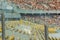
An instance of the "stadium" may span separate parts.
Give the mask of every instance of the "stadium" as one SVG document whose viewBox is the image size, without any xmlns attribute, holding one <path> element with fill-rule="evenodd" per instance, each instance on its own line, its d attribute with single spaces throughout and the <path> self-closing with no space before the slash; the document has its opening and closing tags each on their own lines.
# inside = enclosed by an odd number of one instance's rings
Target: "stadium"
<svg viewBox="0 0 60 40">
<path fill-rule="evenodd" d="M 0 0 L 0 40 L 60 40 L 60 10 L 59 12 L 60 8 L 60 4 L 59 6 L 60 3 L 60 0 Z"/>
</svg>

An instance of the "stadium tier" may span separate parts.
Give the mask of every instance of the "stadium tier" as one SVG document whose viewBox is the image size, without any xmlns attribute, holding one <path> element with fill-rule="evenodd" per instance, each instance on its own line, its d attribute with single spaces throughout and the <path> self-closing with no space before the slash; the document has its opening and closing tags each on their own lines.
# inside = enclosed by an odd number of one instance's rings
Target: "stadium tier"
<svg viewBox="0 0 60 40">
<path fill-rule="evenodd" d="M 8 2 L 12 2 L 19 6 L 19 8 L 25 9 L 26 11 L 26 9 L 39 10 L 60 10 L 60 4 L 59 6 L 60 2 L 59 0 L 8 0 Z"/>
<path fill-rule="evenodd" d="M 59 15 L 57 16 L 57 15 L 54 15 L 52 16 L 52 15 L 47 15 L 45 16 L 46 15 L 24 14 L 24 15 L 21 15 L 21 18 L 19 19 L 14 20 L 11 17 L 10 20 L 8 20 L 9 18 L 5 21 L 5 38 L 6 40 L 45 40 L 45 31 L 44 30 L 46 30 L 44 29 L 45 28 L 44 23 L 49 24 L 47 25 L 48 26 L 48 32 L 49 34 L 48 34 L 48 38 L 49 40 L 60 40 L 60 37 L 59 34 L 60 34 L 60 31 L 57 30 L 60 30 L 59 24 L 60 25 L 59 22 L 56 23 L 56 20 L 59 20 L 60 21 L 59 17 L 60 18 L 60 16 Z M 49 22 L 48 22 L 49 20 L 53 20 L 54 22 L 51 23 Z M 2 28 L 0 28 L 0 34 L 2 32 Z M 1 40 L 3 39 L 0 37 Z M 56 24 L 58 24 L 57 26 Z M 1 26 L 1 24 L 0 25 Z M 55 21 L 54 20 L 55 20 Z M 1 23 L 1 22 L 0 22 Z M 47 23 L 46 22 L 47 22 Z"/>
<path fill-rule="evenodd" d="M 39 39 L 39 40 L 45 40 L 45 36 L 44 36 L 44 25 L 35 24 L 36 24 L 28 21 L 21 20 L 17 22 L 17 21 L 9 21 L 9 22 L 7 22 L 7 26 L 6 26 L 6 36 L 8 37 L 6 39 L 8 40 L 9 39 L 9 40 L 12 40 L 14 39 L 16 40 L 19 39 L 22 40 L 25 39 L 25 40 L 30 40 L 31 39 L 31 40 L 38 40 Z M 55 33 L 55 29 L 54 28 L 49 28 L 50 33 Z M 51 37 L 51 38 L 49 37 L 50 38 L 49 40 L 53 40 L 53 39 L 56 40 L 56 39 L 59 40 L 59 38 L 54 38 L 54 37 Z M 24 38 L 24 35 L 26 35 L 26 38 Z M 23 30 L 23 29 L 25 29 Z M 8 36 L 8 35 L 10 35 Z M 29 37 L 27 38 L 27 37 Z M 15 22 L 16 22 L 16 23 Z M 27 24 L 28 23 L 28 24 Z M 13 25 L 12 25 L 13 24 Z M 53 31 L 54 30 L 54 31 Z M 15 34 L 15 35 L 14 34 Z M 37 35 L 38 34 L 38 35 Z M 20 35 L 20 36 L 19 36 Z M 30 36 L 31 35 L 31 36 Z"/>
</svg>

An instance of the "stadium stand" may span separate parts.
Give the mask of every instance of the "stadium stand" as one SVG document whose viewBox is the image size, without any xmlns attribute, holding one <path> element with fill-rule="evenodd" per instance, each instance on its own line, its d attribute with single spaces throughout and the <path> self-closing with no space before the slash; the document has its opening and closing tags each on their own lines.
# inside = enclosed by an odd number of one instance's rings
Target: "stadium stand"
<svg viewBox="0 0 60 40">
<path fill-rule="evenodd" d="M 11 20 L 11 21 L 7 21 L 5 22 L 6 25 L 5 26 L 6 27 L 6 40 L 45 40 L 45 34 L 44 34 L 44 23 L 41 24 L 39 24 L 48 18 L 49 19 L 52 20 L 52 18 L 51 17 L 52 17 L 52 16 L 50 17 L 50 16 L 47 17 L 46 15 L 46 19 L 44 19 L 44 17 L 42 16 L 43 18 L 41 18 L 41 16 L 38 16 L 36 15 L 34 16 L 34 15 L 33 16 L 25 15 L 25 16 L 22 16 L 22 18 L 20 20 L 15 20 L 13 21 Z M 60 28 L 58 27 L 57 26 L 55 27 L 56 26 L 52 27 L 50 26 L 48 28 L 49 33 L 56 33 L 57 28 Z M 54 37 L 51 37 L 49 36 L 49 40 L 59 40 L 59 38 L 54 38 Z M 26 37 L 28 37 L 28 38 L 21 37 L 25 35 L 27 35 Z M 59 16 L 55 17 L 53 16 L 53 18 L 58 18 Z M 52 25 L 54 22 L 50 24 Z M 40 23 L 37 22 L 40 22 Z M 37 21 L 35 22 L 35 21 Z M 23 29 L 25 29 L 23 30 Z M 32 30 L 34 30 L 32 31 Z M 36 17 L 35 16 L 36 16 Z M 51 19 L 50 18 L 51 18 Z M 38 20 L 37 19 L 38 19 Z M 40 21 L 39 20 L 40 20 Z M 41 21 L 42 20 L 42 21 Z M 40 21 L 41 21 L 41 22 Z M 57 28 L 56 28 L 57 27 Z M 16 34 L 17 33 L 17 34 Z M 18 36 L 18 37 L 17 37 Z"/>
<path fill-rule="evenodd" d="M 55 34 L 55 33 L 59 33 L 60 32 L 59 30 L 60 30 L 60 15 L 58 15 L 56 16 L 56 15 L 44 15 L 43 17 L 42 15 L 35 15 L 33 14 L 31 15 L 29 14 L 29 15 L 27 15 L 25 14 L 25 15 L 22 15 L 22 17 L 19 16 L 20 14 L 18 14 L 19 17 L 17 17 L 17 14 L 16 15 L 11 13 L 11 14 L 10 13 L 9 14 L 7 13 L 7 14 L 5 14 L 6 20 L 5 20 L 5 26 L 6 28 L 5 28 L 5 34 L 7 35 L 5 37 L 6 37 L 6 40 L 45 40 L 45 34 L 44 34 L 45 32 L 44 32 L 44 25 L 46 23 L 47 26 L 48 26 L 48 32 L 49 32 L 49 34 Z M 15 3 L 18 7 L 26 10 L 26 9 L 32 9 L 32 10 L 60 10 L 60 1 L 59 0 L 8 0 L 8 4 L 10 1 L 11 3 Z M 56 36 L 54 37 L 54 35 L 51 36 L 51 35 L 48 36 L 49 40 L 60 40 L 60 37 L 59 36 Z M 0 34 L 2 34 L 2 26 L 1 26 L 1 22 L 0 22 Z M 0 35 L 0 40 L 2 40 L 2 35 Z M 21 18 L 21 19 L 18 19 L 18 18 Z M 6 2 L 5 4 L 7 4 Z M 4 8 L 3 6 L 2 8 Z M 5 5 L 4 6 L 6 7 Z M 15 18 L 16 18 L 16 21 Z M 11 17 L 9 18 L 9 17 Z M 1 0 L 2 1 L 2 0 Z M 9 7 L 9 6 L 8 6 Z M 7 14 L 8 14 L 8 15 Z M 6 15 L 7 15 L 7 16 Z M 14 17 L 13 17 L 14 16 Z M 9 20 L 8 19 L 9 19 Z M 17 19 L 18 19 L 18 20 Z"/>
<path fill-rule="evenodd" d="M 9 0 L 7 1 L 12 2 L 16 4 L 21 8 L 23 9 L 27 9 L 38 10 L 60 10 L 60 4 L 59 6 L 60 2 L 59 0 Z"/>
</svg>

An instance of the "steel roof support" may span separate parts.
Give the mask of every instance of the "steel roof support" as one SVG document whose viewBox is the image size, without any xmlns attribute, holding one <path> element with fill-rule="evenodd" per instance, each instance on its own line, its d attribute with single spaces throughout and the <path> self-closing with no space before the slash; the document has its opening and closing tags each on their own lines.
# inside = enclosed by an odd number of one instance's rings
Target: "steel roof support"
<svg viewBox="0 0 60 40">
<path fill-rule="evenodd" d="M 45 40 L 49 40 L 48 37 L 48 28 L 45 24 Z"/>
<path fill-rule="evenodd" d="M 4 13 L 1 13 L 1 18 L 2 30 L 2 40 L 5 40 L 5 18 Z"/>
</svg>

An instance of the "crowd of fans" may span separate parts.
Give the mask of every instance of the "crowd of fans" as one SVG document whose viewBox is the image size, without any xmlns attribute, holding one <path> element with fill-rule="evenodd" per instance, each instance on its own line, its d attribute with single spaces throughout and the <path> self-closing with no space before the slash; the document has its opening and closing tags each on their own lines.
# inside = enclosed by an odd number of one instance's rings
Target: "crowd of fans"
<svg viewBox="0 0 60 40">
<path fill-rule="evenodd" d="M 23 9 L 27 9 L 38 10 L 36 9 L 41 10 L 39 9 L 44 10 L 60 10 L 60 1 L 58 0 L 9 0 L 7 1 L 12 2 L 16 4 L 21 8 Z"/>
<path fill-rule="evenodd" d="M 54 16 L 51 15 L 47 16 L 49 15 L 46 16 L 42 15 L 44 16 L 40 15 L 42 16 L 37 15 L 33 16 L 35 15 L 26 15 L 22 16 L 22 19 L 30 21 L 36 23 L 40 23 L 38 24 L 42 23 L 46 23 L 50 25 L 52 24 L 59 25 L 60 25 L 60 16 L 58 15 L 52 15 Z"/>
</svg>

